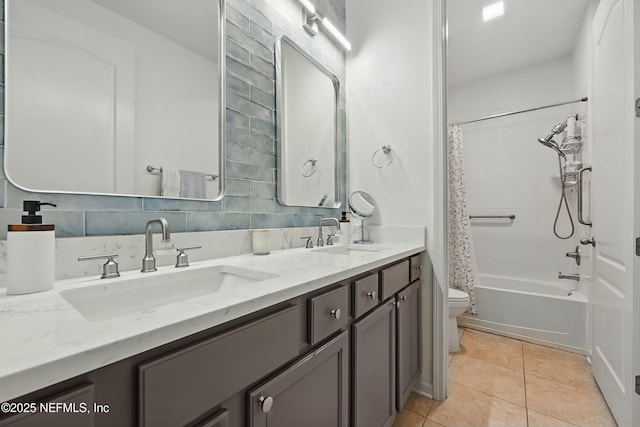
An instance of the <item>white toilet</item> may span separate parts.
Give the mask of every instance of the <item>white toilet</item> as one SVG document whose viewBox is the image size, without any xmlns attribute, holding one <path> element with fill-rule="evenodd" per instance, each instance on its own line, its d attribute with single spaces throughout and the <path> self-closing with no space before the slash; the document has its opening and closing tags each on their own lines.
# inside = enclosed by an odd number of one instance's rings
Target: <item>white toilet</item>
<svg viewBox="0 0 640 427">
<path fill-rule="evenodd" d="M 459 351 L 460 345 L 457 324 L 457 317 L 463 314 L 467 310 L 470 305 L 470 298 L 467 293 L 457 289 L 449 288 L 448 293 L 449 314 L 448 349 L 450 353 Z"/>
</svg>

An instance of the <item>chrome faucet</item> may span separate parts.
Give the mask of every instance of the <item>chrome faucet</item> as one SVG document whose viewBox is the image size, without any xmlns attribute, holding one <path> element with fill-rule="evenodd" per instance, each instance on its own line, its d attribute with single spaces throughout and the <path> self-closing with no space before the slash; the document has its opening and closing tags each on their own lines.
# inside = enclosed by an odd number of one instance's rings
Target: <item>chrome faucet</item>
<svg viewBox="0 0 640 427">
<path fill-rule="evenodd" d="M 575 259 L 577 265 L 579 266 L 581 263 L 581 255 L 579 246 L 576 246 L 574 252 L 568 252 L 566 253 L 566 257 L 572 258 Z"/>
<path fill-rule="evenodd" d="M 338 220 L 335 218 L 329 217 L 327 218 L 322 218 L 319 223 L 318 228 L 318 235 L 317 246 L 322 247 L 320 246 L 324 246 L 324 241 L 322 235 L 322 228 L 323 222 L 328 221 L 332 221 L 336 224 L 337 230 L 340 230 L 340 224 Z"/>
<path fill-rule="evenodd" d="M 561 279 L 568 279 L 578 281 L 580 280 L 580 275 L 578 274 L 564 274 L 561 272 L 559 272 L 558 278 Z"/>
<path fill-rule="evenodd" d="M 162 231 L 162 241 L 167 244 L 170 244 L 170 229 L 167 220 L 163 218 L 159 218 L 157 219 L 153 219 L 147 222 L 145 233 L 145 255 L 142 261 L 142 267 L 141 272 L 150 272 L 157 271 L 156 264 L 156 260 L 153 254 L 153 225 L 157 223 L 161 225 Z"/>
</svg>

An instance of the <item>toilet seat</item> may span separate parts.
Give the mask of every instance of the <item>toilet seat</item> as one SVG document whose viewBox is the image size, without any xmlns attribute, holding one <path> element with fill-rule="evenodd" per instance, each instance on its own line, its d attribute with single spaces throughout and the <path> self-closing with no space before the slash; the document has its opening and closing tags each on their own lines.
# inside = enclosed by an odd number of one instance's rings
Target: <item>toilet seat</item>
<svg viewBox="0 0 640 427">
<path fill-rule="evenodd" d="M 468 294 L 462 291 L 453 288 L 449 288 L 448 295 L 449 304 L 450 303 L 468 303 L 470 302 L 470 298 Z"/>
</svg>

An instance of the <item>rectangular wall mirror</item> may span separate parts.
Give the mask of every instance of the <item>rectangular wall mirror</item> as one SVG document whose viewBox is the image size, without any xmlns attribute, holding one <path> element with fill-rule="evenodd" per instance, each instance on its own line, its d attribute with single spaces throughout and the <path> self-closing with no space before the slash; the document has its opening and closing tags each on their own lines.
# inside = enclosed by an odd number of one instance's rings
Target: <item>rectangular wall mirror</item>
<svg viewBox="0 0 640 427">
<path fill-rule="evenodd" d="M 340 206 L 339 181 L 339 134 L 338 104 L 340 85 L 337 77 L 300 48 L 289 38 L 282 36 L 276 41 L 276 87 L 278 158 L 277 180 L 278 196 L 280 203 L 291 206 L 318 206 L 335 208 Z"/>
<path fill-rule="evenodd" d="M 224 0 L 192 0 L 185 6 L 170 0 L 6 0 L 6 57 L 5 174 L 14 185 L 30 191 L 148 196 L 214 200 L 222 197 L 224 186 Z"/>
</svg>

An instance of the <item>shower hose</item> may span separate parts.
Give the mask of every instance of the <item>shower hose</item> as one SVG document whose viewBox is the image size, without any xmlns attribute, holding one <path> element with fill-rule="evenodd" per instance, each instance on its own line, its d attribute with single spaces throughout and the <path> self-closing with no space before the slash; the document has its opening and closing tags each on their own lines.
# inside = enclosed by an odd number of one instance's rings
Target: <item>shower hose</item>
<svg viewBox="0 0 640 427">
<path fill-rule="evenodd" d="M 566 195 L 566 188 L 565 184 L 566 180 L 566 176 L 562 172 L 562 160 L 560 155 L 558 155 L 559 174 L 561 183 L 561 194 L 559 203 L 554 222 L 553 229 L 554 234 L 557 238 L 565 240 L 570 238 L 573 236 L 575 229 L 573 219 L 569 207 Z M 564 205 L 569 219 L 570 225 L 570 233 L 565 236 L 561 236 L 558 231 L 558 223 L 559 217 L 562 209 L 563 203 Z"/>
</svg>

